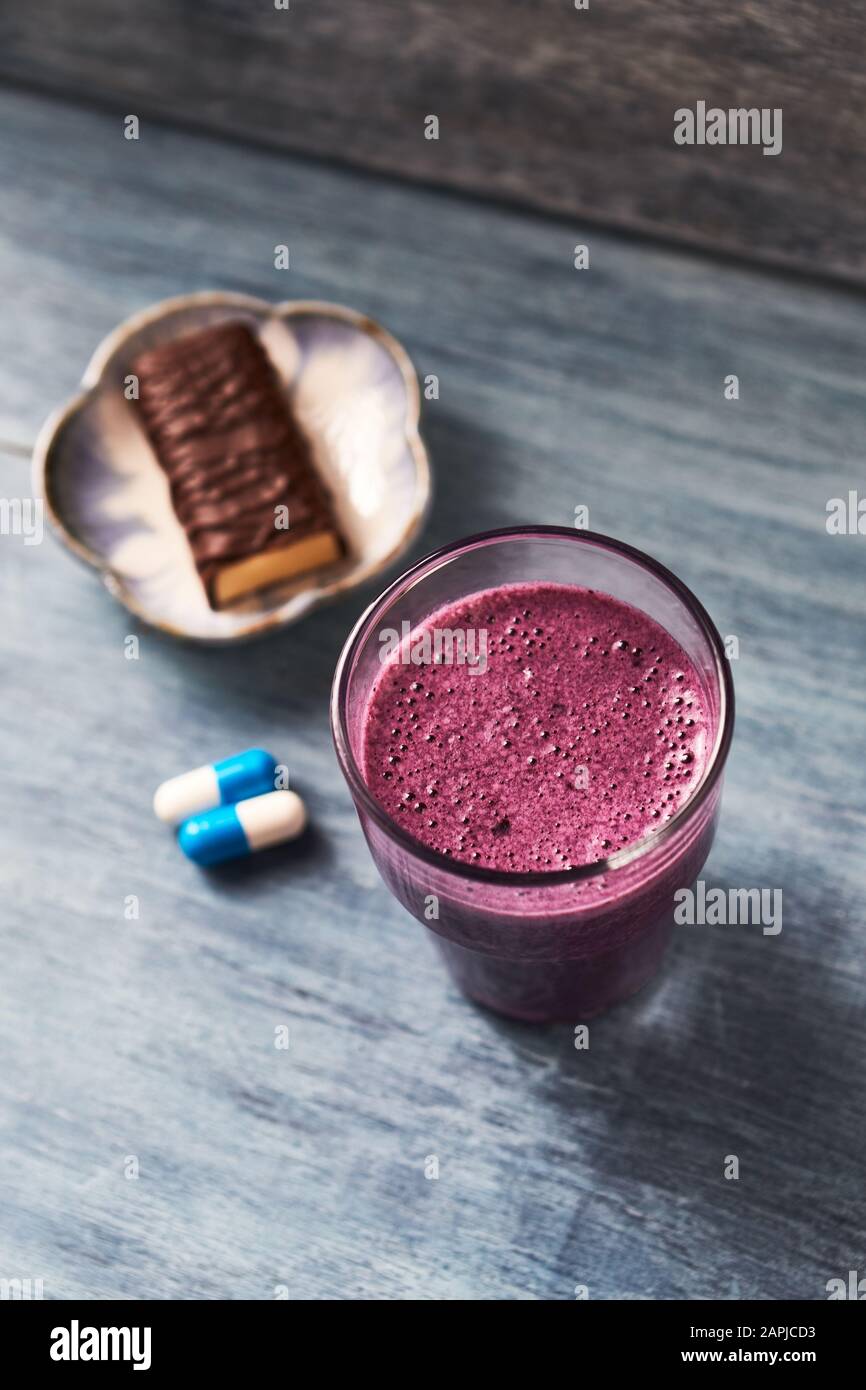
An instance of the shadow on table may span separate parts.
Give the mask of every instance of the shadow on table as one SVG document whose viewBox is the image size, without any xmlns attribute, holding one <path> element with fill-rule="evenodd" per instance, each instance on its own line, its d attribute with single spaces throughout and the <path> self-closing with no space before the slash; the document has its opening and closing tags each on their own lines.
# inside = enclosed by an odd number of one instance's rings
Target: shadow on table
<svg viewBox="0 0 866 1390">
<path fill-rule="evenodd" d="M 606 1190 L 618 1182 L 634 1193 L 635 1220 L 678 1229 L 686 1211 L 697 1235 L 715 1245 L 718 1268 L 731 1250 L 746 1250 L 766 1267 L 758 1297 L 824 1297 L 822 1281 L 847 1268 L 856 1251 L 861 1165 L 866 1143 L 864 1108 L 852 1105 L 852 1087 L 862 1068 L 855 1032 L 843 1022 L 855 1009 L 854 982 L 807 945 L 831 939 L 820 931 L 822 900 L 810 883 L 798 899 L 795 867 L 789 872 L 765 880 L 791 884 L 783 930 L 777 937 L 763 937 L 760 926 L 678 927 L 661 976 L 632 1000 L 589 1023 L 590 1049 L 576 1051 L 572 1025 L 533 1028 L 481 1011 L 492 1032 L 511 1049 L 527 1083 L 539 1063 L 537 1097 L 550 1106 L 553 1138 L 547 1140 L 550 1162 L 561 1162 L 561 1147 L 579 1139 Z M 582 1239 L 580 1215 L 570 1215 L 561 1258 L 571 1270 Z M 805 1254 L 790 1268 L 795 1251 L 823 1251 L 812 1272 Z M 740 1163 L 738 1180 L 724 1178 L 731 1156 Z M 707 873 L 707 889 L 735 886 Z M 789 1232 L 778 1250 L 780 1226 Z"/>
<path fill-rule="evenodd" d="M 324 874 L 331 871 L 336 860 L 336 854 L 327 836 L 313 823 L 309 823 L 303 833 L 297 840 L 204 869 L 199 870 L 213 886 L 228 896 L 245 893 L 254 885 L 257 895 L 284 883 L 290 887 L 295 883 L 298 867 Z"/>
</svg>

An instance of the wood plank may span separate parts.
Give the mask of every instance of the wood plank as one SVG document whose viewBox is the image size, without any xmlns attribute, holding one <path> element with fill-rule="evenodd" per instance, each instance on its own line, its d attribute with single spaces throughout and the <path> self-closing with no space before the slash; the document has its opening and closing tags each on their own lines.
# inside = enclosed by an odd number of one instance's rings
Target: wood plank
<svg viewBox="0 0 866 1390">
<path fill-rule="evenodd" d="M 742 0 L 711 7 L 688 0 L 624 0 L 579 11 L 567 0 L 475 0 L 368 0 L 362 7 L 317 0 L 291 0 L 290 8 L 226 5 L 220 0 L 153 0 L 145 7 L 119 7 L 111 0 L 45 0 L 40 6 L 19 6 L 4 21 L 0 73 L 9 79 L 107 104 L 118 114 L 155 115 L 289 149 L 535 206 L 570 218 L 589 219 L 824 272 L 865 278 L 862 225 L 866 211 L 866 162 L 861 135 L 866 90 L 863 17 L 858 6 Z M 783 153 L 767 159 L 757 147 L 677 147 L 673 138 L 675 111 L 701 100 L 711 106 L 783 110 Z M 424 121 L 432 113 L 441 121 L 439 141 L 424 138 Z"/>
<path fill-rule="evenodd" d="M 420 931 L 379 884 L 332 756 L 325 701 L 342 640 L 371 592 L 353 595 L 280 636 L 239 650 L 199 651 L 141 630 L 58 545 L 0 537 L 0 731 L 4 852 L 0 866 L 0 1222 L 4 1277 L 44 1278 L 46 1297 L 272 1297 L 278 1284 L 305 1298 L 568 1299 L 585 1282 L 593 1298 L 824 1298 L 826 1281 L 858 1266 L 863 1248 L 864 1078 L 863 537 L 827 537 L 825 500 L 861 483 L 866 312 L 859 296 L 589 232 L 591 270 L 575 273 L 561 224 L 164 130 L 130 148 L 111 117 L 2 93 L 4 217 L 0 287 L 15 316 L 0 319 L 0 439 L 30 443 L 42 415 L 71 389 L 95 341 L 124 314 L 164 295 L 215 285 L 278 297 L 314 295 L 347 301 L 385 320 L 442 388 L 424 414 L 439 492 L 420 550 L 485 527 L 527 520 L 568 523 L 578 502 L 590 505 L 592 523 L 671 564 L 742 646 L 735 672 L 739 709 L 721 829 L 704 877 L 713 885 L 782 887 L 786 918 L 778 938 L 746 928 L 680 930 L 658 985 L 593 1025 L 589 1052 L 574 1051 L 570 1028 L 529 1029 L 500 1022 L 462 1002 Z M 256 742 L 283 756 L 312 813 L 311 837 L 286 851 L 205 877 L 186 864 L 148 808 L 160 777 Z M 0 491 L 27 495 L 26 459 L 0 455 Z M 293 271 L 271 269 L 275 242 L 292 244 Z M 741 401 L 723 400 L 723 376 L 740 374 Z M 127 633 L 140 633 L 140 660 L 123 659 Z M 722 1179 L 728 1153 L 741 1158 L 739 1182 Z M 438 1183 L 422 1174 L 429 1153 L 442 1163 Z M 290 1027 L 289 1052 L 273 1048 L 279 1024 Z M 124 919 L 128 895 L 139 897 L 139 920 Z M 138 1180 L 123 1177 L 127 1155 L 140 1161 Z"/>
</svg>

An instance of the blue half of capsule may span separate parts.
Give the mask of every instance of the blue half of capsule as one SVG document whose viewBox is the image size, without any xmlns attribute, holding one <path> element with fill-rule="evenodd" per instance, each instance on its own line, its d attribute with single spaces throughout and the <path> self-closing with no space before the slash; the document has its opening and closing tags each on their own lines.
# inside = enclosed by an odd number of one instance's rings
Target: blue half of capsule
<svg viewBox="0 0 866 1390">
<path fill-rule="evenodd" d="M 251 748 L 237 755 L 214 763 L 213 768 L 216 775 L 220 804 L 224 806 L 274 790 L 277 764 L 272 755 L 262 748 Z"/>
<path fill-rule="evenodd" d="M 178 843 L 184 854 L 192 861 L 204 867 L 208 867 L 236 857 L 249 855 L 252 851 L 240 821 L 235 804 L 218 807 L 193 817 L 181 825 L 178 834 Z"/>
</svg>

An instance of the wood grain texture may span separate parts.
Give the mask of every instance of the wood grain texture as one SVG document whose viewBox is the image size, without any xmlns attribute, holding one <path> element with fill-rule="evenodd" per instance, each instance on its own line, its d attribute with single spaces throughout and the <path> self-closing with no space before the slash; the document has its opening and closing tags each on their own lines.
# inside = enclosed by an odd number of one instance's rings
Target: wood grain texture
<svg viewBox="0 0 866 1390">
<path fill-rule="evenodd" d="M 576 11 L 571 0 L 486 0 L 468 5 L 461 0 L 292 0 L 288 10 L 275 10 L 271 0 L 243 7 L 218 0 L 148 0 L 147 5 L 119 6 L 111 0 L 46 0 L 38 6 L 19 6 L 1 21 L 0 74 L 16 81 L 109 104 L 118 114 L 163 115 L 181 122 L 579 217 L 860 279 L 866 275 L 862 230 L 866 209 L 863 111 L 866 106 L 866 18 L 854 0 L 733 0 L 723 5 L 695 4 L 693 0 L 621 0 Z M 755 147 L 677 147 L 673 141 L 674 111 L 702 99 L 710 106 L 783 109 L 782 155 L 768 159 Z M 423 138 L 428 113 L 440 118 L 439 141 Z"/>
<path fill-rule="evenodd" d="M 589 504 L 593 526 L 652 552 L 692 586 L 724 632 L 739 636 L 737 730 L 708 884 L 783 888 L 785 929 L 775 938 L 748 927 L 679 929 L 663 977 L 645 994 L 592 1024 L 590 1051 L 575 1052 L 570 1029 L 511 1026 L 471 1007 L 452 990 L 421 930 L 380 886 L 331 753 L 325 704 L 340 644 L 370 594 L 356 594 L 274 639 L 237 650 L 201 651 L 140 630 L 140 660 L 123 659 L 132 619 L 57 545 L 0 536 L 0 647 L 3 853 L 0 859 L 0 1277 L 44 1278 L 46 1297 L 263 1298 L 284 1284 L 293 1298 L 570 1299 L 579 1282 L 596 1298 L 824 1298 L 827 1279 L 866 1269 L 864 1075 L 864 537 L 827 537 L 825 500 L 862 484 L 866 309 L 860 296 L 577 229 L 591 246 L 591 270 L 572 270 L 572 236 L 557 223 L 164 130 L 130 146 L 111 117 L 9 93 L 0 97 L 0 181 L 7 195 L 0 258 L 0 383 L 0 438 L 23 449 L 44 414 L 71 390 L 92 347 L 123 315 L 162 296 L 209 286 L 346 301 L 384 320 L 441 388 L 424 413 L 439 494 L 419 551 L 483 527 L 526 521 L 569 523 L 576 503 Z M 312 813 L 308 839 L 207 877 L 183 860 L 149 808 L 160 778 L 257 742 L 284 758 Z M 27 463 L 20 452 L 0 455 L 4 495 L 27 493 Z M 293 271 L 273 271 L 272 246 L 291 243 Z M 726 373 L 740 374 L 741 401 L 722 399 Z M 723 1180 L 725 1154 L 740 1156 L 740 1181 Z M 424 1158 L 439 1157 L 440 1180 L 424 1180 Z M 289 1052 L 273 1047 L 278 1025 L 290 1027 Z M 129 894 L 140 899 L 140 919 L 124 920 Z M 127 1155 L 140 1161 L 139 1179 L 124 1179 Z"/>
</svg>

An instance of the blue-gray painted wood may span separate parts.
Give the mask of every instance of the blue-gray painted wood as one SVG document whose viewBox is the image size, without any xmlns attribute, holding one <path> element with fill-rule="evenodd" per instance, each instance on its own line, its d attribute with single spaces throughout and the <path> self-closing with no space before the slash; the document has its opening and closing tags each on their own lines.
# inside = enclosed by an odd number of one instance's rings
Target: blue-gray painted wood
<svg viewBox="0 0 866 1390">
<path fill-rule="evenodd" d="M 19 95 L 3 94 L 0 356 L 0 492 L 27 493 L 26 450 L 43 415 L 71 390 L 94 344 L 121 316 L 167 294 L 211 286 L 343 300 L 382 318 L 441 385 L 423 420 L 437 475 L 438 497 L 419 551 L 475 529 L 524 520 L 569 523 L 576 504 L 589 504 L 593 526 L 646 549 L 677 570 L 741 647 L 735 671 L 739 710 L 720 833 L 705 875 L 711 885 L 782 888 L 785 926 L 776 938 L 749 927 L 679 929 L 659 984 L 592 1025 L 589 1051 L 575 1052 L 570 1028 L 533 1029 L 505 1023 L 466 1004 L 448 983 L 422 931 L 380 886 L 331 753 L 326 707 L 330 676 L 344 637 L 368 596 L 356 594 L 274 639 L 235 650 L 196 650 L 142 629 L 55 543 L 0 537 L 0 645 L 3 851 L 0 872 L 0 1278 L 43 1278 L 46 1297 L 272 1298 L 278 1285 L 300 1298 L 569 1299 L 579 1283 L 595 1298 L 824 1297 L 826 1280 L 866 1267 L 864 1212 L 864 537 L 826 535 L 825 501 L 863 484 L 865 308 L 859 296 L 660 250 L 434 194 L 153 128 L 129 145 L 111 118 Z M 255 742 L 282 756 L 311 809 L 311 835 L 287 849 L 204 877 L 182 858 L 149 807 L 160 778 Z M 576 239 L 590 242 L 591 270 L 571 269 Z M 271 269 L 278 242 L 292 246 L 292 272 Z M 740 375 L 741 400 L 723 400 L 725 374 Z M 139 634 L 140 660 L 124 659 L 124 637 Z M 722 1177 L 727 1154 L 740 1156 L 739 1181 Z M 424 1179 L 426 1156 L 439 1156 L 441 1177 Z M 288 1052 L 273 1047 L 278 1025 L 290 1028 Z M 139 920 L 123 916 L 129 895 L 139 898 Z M 138 1158 L 140 1177 L 124 1177 L 126 1156 Z"/>
</svg>

